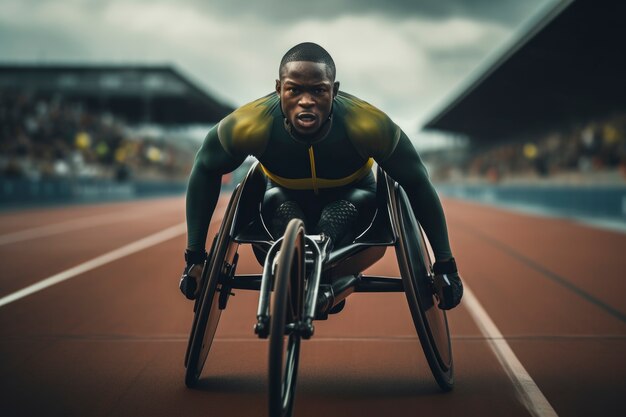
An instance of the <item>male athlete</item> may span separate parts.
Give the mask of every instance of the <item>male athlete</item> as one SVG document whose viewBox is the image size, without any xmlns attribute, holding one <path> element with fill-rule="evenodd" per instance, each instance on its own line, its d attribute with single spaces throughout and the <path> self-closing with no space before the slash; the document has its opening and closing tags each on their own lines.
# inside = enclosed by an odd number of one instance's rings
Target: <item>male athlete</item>
<svg viewBox="0 0 626 417">
<path fill-rule="evenodd" d="M 209 223 L 219 196 L 222 175 L 236 169 L 249 154 L 259 159 L 268 183 L 261 210 L 274 239 L 280 238 L 291 218 L 303 218 L 307 232 L 321 234 L 326 251 L 355 237 L 362 221 L 372 219 L 375 202 L 375 181 L 371 167 L 374 161 L 402 186 L 409 198 L 415 216 L 423 227 L 432 245 L 435 257 L 434 274 L 447 276 L 451 291 L 440 301 L 439 308 L 451 309 L 461 301 L 463 288 L 449 244 L 445 219 L 441 204 L 420 158 L 407 136 L 387 115 L 366 102 L 339 90 L 334 62 L 326 50 L 314 43 L 302 43 L 290 49 L 281 60 L 274 92 L 237 109 L 210 130 L 196 157 L 189 181 L 186 200 L 188 243 L 185 255 L 186 264 L 179 288 L 188 299 L 195 299 L 198 289 L 198 280 L 206 257 L 205 244 Z"/>
</svg>

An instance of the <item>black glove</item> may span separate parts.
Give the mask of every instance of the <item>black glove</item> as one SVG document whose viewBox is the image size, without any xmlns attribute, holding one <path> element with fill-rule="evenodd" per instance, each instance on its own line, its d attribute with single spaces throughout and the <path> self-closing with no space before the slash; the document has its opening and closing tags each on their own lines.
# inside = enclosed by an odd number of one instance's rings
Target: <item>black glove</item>
<svg viewBox="0 0 626 417">
<path fill-rule="evenodd" d="M 433 269 L 435 275 L 434 280 L 434 287 L 440 301 L 438 307 L 444 310 L 448 310 L 454 308 L 460 303 L 463 293 L 463 286 L 456 265 L 454 258 L 449 259 L 451 260 L 435 262 Z"/>
<path fill-rule="evenodd" d="M 185 250 L 185 256 L 186 266 L 185 266 L 179 285 L 180 290 L 186 298 L 191 300 L 196 299 L 199 281 L 191 273 L 194 268 L 204 263 L 207 257 L 207 253 L 204 251 L 195 251 Z"/>
</svg>

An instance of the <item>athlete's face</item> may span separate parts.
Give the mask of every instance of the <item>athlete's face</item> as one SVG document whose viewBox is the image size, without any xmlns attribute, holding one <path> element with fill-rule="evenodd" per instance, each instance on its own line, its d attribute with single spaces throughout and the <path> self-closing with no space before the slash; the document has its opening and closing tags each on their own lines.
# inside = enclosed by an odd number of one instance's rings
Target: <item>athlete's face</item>
<svg viewBox="0 0 626 417">
<path fill-rule="evenodd" d="M 276 80 L 276 91 L 279 95 L 283 113 L 295 132 L 301 136 L 308 137 L 316 135 L 324 125 L 331 112 L 333 99 L 339 88 L 339 83 L 334 81 L 330 76 L 325 64 L 305 61 L 293 61 L 285 64 L 282 69 L 279 80 Z"/>
</svg>

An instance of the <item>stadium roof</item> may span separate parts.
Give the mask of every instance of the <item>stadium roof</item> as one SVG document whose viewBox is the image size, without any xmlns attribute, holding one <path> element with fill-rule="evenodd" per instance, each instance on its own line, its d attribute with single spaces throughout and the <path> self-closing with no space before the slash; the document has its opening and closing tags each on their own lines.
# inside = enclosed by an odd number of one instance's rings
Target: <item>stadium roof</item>
<svg viewBox="0 0 626 417">
<path fill-rule="evenodd" d="M 589 0 L 560 2 L 528 24 L 514 44 L 474 76 L 453 95 L 424 126 L 424 128 L 468 135 L 473 141 L 484 142 L 513 137 L 518 134 L 532 132 L 584 122 L 613 111 L 626 109 L 626 36 L 624 30 L 624 17 L 626 13 L 626 1 L 596 2 Z"/>
<path fill-rule="evenodd" d="M 215 123 L 231 111 L 232 107 L 225 105 L 208 94 L 171 66 L 61 65 L 0 65 L 0 90 L 11 91 L 29 92 L 45 96 L 60 95 L 70 100 L 77 100 L 93 110 L 110 112 L 130 123 L 152 123 L 165 125 L 202 123 L 206 124 Z"/>
</svg>

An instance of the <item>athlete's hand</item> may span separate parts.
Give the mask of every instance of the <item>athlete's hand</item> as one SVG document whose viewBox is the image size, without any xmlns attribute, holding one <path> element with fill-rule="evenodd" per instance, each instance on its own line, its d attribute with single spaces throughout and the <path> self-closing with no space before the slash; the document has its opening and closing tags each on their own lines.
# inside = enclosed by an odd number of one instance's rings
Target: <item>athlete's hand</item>
<svg viewBox="0 0 626 417">
<path fill-rule="evenodd" d="M 444 310 L 448 310 L 454 308 L 460 303 L 463 293 L 463 287 L 461 279 L 458 272 L 454 258 L 448 259 L 450 260 L 435 262 L 433 269 L 435 275 L 434 280 L 434 287 L 440 301 L 438 307 Z"/>
<path fill-rule="evenodd" d="M 198 296 L 199 285 L 205 260 L 207 256 L 206 252 L 196 252 L 188 250 L 185 253 L 185 258 L 186 264 L 180 282 L 179 287 L 181 291 L 186 298 L 192 300 Z"/>
</svg>

